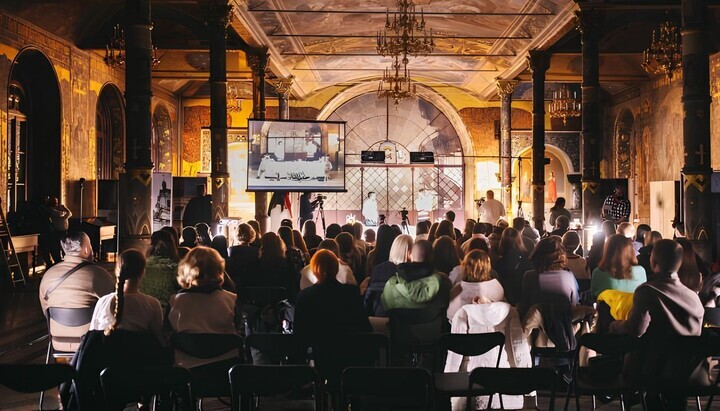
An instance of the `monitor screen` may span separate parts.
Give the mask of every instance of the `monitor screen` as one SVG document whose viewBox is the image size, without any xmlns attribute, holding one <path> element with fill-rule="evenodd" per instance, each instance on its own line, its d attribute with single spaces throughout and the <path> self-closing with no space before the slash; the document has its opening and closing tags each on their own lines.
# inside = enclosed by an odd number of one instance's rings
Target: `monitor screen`
<svg viewBox="0 0 720 411">
<path fill-rule="evenodd" d="M 247 191 L 296 191 L 336 192 L 345 190 L 345 164 L 344 155 L 345 123 L 324 121 L 262 120 L 249 120 L 248 137 L 249 143 Z"/>
</svg>

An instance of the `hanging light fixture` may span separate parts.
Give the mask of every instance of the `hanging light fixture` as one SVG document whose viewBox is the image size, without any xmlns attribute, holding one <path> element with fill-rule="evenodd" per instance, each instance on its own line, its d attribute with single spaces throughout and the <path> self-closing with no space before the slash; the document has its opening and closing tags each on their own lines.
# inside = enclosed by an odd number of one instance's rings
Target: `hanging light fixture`
<svg viewBox="0 0 720 411">
<path fill-rule="evenodd" d="M 581 115 L 581 103 L 577 100 L 577 96 L 576 92 L 571 93 L 567 85 L 562 85 L 559 91 L 553 91 L 553 99 L 550 103 L 548 109 L 548 113 L 551 118 L 562 118 L 564 126 L 567 122 L 567 118 L 580 117 Z"/>
<path fill-rule="evenodd" d="M 226 92 L 227 98 L 227 112 L 231 112 L 238 113 L 242 110 L 241 103 L 242 103 L 242 99 L 239 95 L 237 84 L 233 83 L 228 83 Z"/>
<path fill-rule="evenodd" d="M 108 66 L 112 68 L 124 68 L 126 61 L 126 43 L 123 29 L 120 24 L 116 24 L 113 29 L 113 34 L 111 39 L 106 45 L 105 57 L 103 59 Z M 152 49 L 151 65 L 152 69 L 156 68 L 161 62 L 161 57 L 157 57 L 157 47 L 153 46 Z M 152 30 L 152 25 L 150 29 Z"/>
<path fill-rule="evenodd" d="M 389 8 L 386 14 L 386 22 L 383 30 L 377 32 L 377 53 L 384 57 L 392 57 L 394 60 L 392 65 L 384 71 L 383 76 L 378 87 L 378 98 L 393 98 L 397 110 L 400 100 L 415 97 L 415 86 L 410 77 L 408 67 L 409 60 L 408 56 L 424 56 L 432 53 L 435 46 L 431 29 L 427 31 L 425 25 L 424 14 L 421 9 L 419 18 L 415 10 L 415 5 L 412 0 L 396 0 L 397 9 L 391 20 Z"/>
<path fill-rule="evenodd" d="M 669 20 L 665 20 L 657 29 L 653 30 L 651 43 L 649 48 L 643 51 L 643 57 L 642 66 L 649 74 L 659 74 L 664 73 L 670 79 L 672 79 L 674 71 L 681 67 L 682 61 L 680 37 L 680 31 L 676 25 Z"/>
<path fill-rule="evenodd" d="M 416 94 L 416 86 L 412 81 L 406 64 L 401 64 L 398 56 L 396 56 L 392 67 L 385 69 L 383 76 L 378 85 L 378 98 L 393 98 L 397 110 L 399 103 L 402 99 L 414 97 Z M 404 70 L 401 76 L 401 66 Z"/>
</svg>

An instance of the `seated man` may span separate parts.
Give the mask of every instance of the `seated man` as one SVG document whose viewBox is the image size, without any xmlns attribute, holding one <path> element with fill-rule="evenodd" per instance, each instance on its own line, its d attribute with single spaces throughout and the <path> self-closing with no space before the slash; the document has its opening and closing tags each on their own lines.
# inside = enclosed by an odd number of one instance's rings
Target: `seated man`
<svg viewBox="0 0 720 411">
<path fill-rule="evenodd" d="M 93 250 L 87 235 L 81 232 L 71 232 L 62 240 L 61 245 L 66 255 L 64 260 L 48 269 L 42 278 L 39 289 L 39 296 L 42 309 L 45 314 L 49 307 L 68 308 L 77 308 L 94 307 L 99 298 L 115 291 L 115 278 L 100 266 L 92 262 Z M 53 326 L 53 334 L 67 335 L 62 331 L 68 331 L 70 336 L 79 337 L 88 329 L 87 325 L 83 330 L 64 330 L 62 325 Z M 55 349 L 66 351 L 74 351 L 77 347 L 69 346 L 60 347 L 54 342 Z"/>
<path fill-rule="evenodd" d="M 651 266 L 654 274 L 647 283 L 642 284 L 635 290 L 633 300 L 633 307 L 627 320 L 613 322 L 610 327 L 611 332 L 625 333 L 638 337 L 646 334 L 655 337 L 673 336 L 677 335 L 696 336 L 701 334 L 704 309 L 697 294 L 682 284 L 679 279 L 677 272 L 682 262 L 683 249 L 677 242 L 667 239 L 656 241 L 651 256 Z"/>
</svg>

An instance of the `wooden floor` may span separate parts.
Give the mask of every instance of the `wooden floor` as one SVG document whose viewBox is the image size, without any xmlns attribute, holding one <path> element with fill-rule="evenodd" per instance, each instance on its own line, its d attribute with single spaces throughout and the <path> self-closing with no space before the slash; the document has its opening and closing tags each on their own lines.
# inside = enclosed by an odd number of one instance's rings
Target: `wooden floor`
<svg viewBox="0 0 720 411">
<path fill-rule="evenodd" d="M 40 306 L 37 289 L 38 280 L 34 279 L 26 288 L 19 288 L 13 291 L 0 293 L 0 363 L 43 363 L 47 347 L 47 328 Z M 0 385 L 0 411 L 13 410 L 23 411 L 37 410 L 39 395 L 35 394 L 18 394 Z M 203 410 L 226 410 L 230 408 L 217 400 L 213 399 L 204 401 Z M 44 409 L 58 409 L 57 392 L 47 392 Z M 599 405 L 598 410 L 608 411 L 620 409 L 618 402 L 614 400 L 611 404 Z M 548 409 L 548 398 L 541 397 L 539 403 L 539 409 L 543 410 Z M 589 398 L 583 398 L 581 408 L 588 411 L 592 408 Z M 279 407 L 263 407 L 262 410 L 275 410 Z M 712 409 L 720 410 L 719 400 Z M 688 403 L 688 410 L 694 410 L 694 404 Z M 529 407 L 533 400 L 527 399 L 526 403 Z M 575 410 L 574 401 L 569 408 Z M 639 405 L 631 408 L 639 410 Z M 562 401 L 558 401 L 561 410 Z"/>
</svg>

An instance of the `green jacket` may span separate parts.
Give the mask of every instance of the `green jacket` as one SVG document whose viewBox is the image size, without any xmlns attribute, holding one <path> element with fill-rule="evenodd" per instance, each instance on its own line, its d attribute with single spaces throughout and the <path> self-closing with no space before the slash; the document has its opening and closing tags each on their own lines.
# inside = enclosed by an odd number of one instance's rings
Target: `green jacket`
<svg viewBox="0 0 720 411">
<path fill-rule="evenodd" d="M 449 302 L 450 281 L 445 275 L 434 270 L 432 266 L 419 263 L 406 263 L 398 266 L 398 272 L 388 280 L 384 288 L 381 299 L 383 306 L 386 311 L 394 309 L 415 309 L 428 308 L 434 305 L 447 306 Z"/>
</svg>

